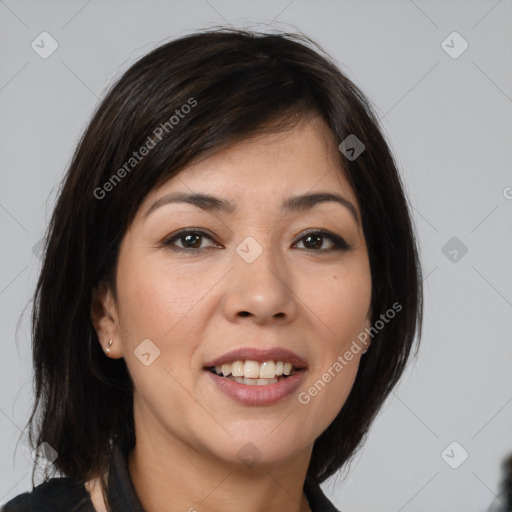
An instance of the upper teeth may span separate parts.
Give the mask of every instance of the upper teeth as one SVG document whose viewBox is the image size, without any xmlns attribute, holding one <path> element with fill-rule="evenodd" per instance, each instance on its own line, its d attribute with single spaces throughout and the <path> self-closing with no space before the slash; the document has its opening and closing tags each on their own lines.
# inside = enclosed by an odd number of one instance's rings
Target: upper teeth
<svg viewBox="0 0 512 512">
<path fill-rule="evenodd" d="M 280 361 L 267 361 L 260 364 L 256 361 L 249 360 L 245 361 L 238 360 L 231 363 L 226 363 L 215 367 L 216 373 L 219 375 L 238 377 L 253 378 L 263 378 L 272 379 L 279 376 L 285 375 L 287 376 L 291 374 L 293 366 L 292 363 Z"/>
</svg>

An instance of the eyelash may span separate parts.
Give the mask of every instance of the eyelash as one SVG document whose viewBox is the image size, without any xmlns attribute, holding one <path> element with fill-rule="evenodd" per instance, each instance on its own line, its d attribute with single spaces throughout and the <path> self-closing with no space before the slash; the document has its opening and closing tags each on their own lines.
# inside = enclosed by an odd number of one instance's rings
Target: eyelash
<svg viewBox="0 0 512 512">
<path fill-rule="evenodd" d="M 196 229 L 184 229 L 179 231 L 170 237 L 162 241 L 161 245 L 175 252 L 197 253 L 213 247 L 196 249 L 192 248 L 184 248 L 176 246 L 173 246 L 173 242 L 180 239 L 189 234 L 195 234 L 209 239 L 213 242 L 213 238 L 203 231 Z M 330 249 L 301 249 L 309 252 L 324 253 L 335 251 L 346 251 L 351 249 L 344 239 L 325 230 L 315 230 L 303 234 L 299 241 L 299 242 L 308 236 L 313 235 L 317 235 L 322 236 L 323 239 L 330 239 L 333 243 L 334 246 Z"/>
</svg>

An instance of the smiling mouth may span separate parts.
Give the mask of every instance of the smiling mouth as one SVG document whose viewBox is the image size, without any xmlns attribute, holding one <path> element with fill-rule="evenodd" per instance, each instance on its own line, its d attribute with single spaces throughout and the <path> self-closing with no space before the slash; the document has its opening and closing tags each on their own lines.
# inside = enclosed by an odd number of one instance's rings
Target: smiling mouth
<svg viewBox="0 0 512 512">
<path fill-rule="evenodd" d="M 230 363 L 226 363 L 219 366 L 212 366 L 205 369 L 217 376 L 231 380 L 240 384 L 261 386 L 262 385 L 274 384 L 284 380 L 302 370 L 285 361 L 266 361 L 260 364 L 256 361 L 248 360 L 245 361 L 240 360 Z"/>
</svg>

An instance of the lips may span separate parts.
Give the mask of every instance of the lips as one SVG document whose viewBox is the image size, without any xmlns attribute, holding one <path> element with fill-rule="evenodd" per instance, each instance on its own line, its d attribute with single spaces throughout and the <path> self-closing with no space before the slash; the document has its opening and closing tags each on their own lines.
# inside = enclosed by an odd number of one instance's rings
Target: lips
<svg viewBox="0 0 512 512">
<path fill-rule="evenodd" d="M 300 385 L 304 378 L 307 371 L 307 363 L 302 357 L 287 349 L 279 347 L 271 349 L 259 349 L 248 347 L 231 350 L 215 359 L 207 361 L 204 365 L 204 374 L 206 379 L 214 384 L 218 390 L 236 402 L 248 406 L 261 406 L 274 404 L 289 397 Z M 267 361 L 271 367 L 268 371 L 275 377 L 271 379 L 266 370 L 261 371 Z M 234 376 L 234 374 L 240 375 L 242 365 L 244 378 Z M 253 374 L 259 367 L 259 375 Z"/>
<path fill-rule="evenodd" d="M 216 389 L 235 402 L 244 406 L 267 406 L 280 403 L 280 402 L 290 398 L 297 390 L 304 380 L 306 373 L 304 369 L 278 382 L 264 385 L 247 385 L 239 383 L 224 377 L 218 376 L 208 371 L 204 372 L 205 379 L 213 384 Z"/>
<path fill-rule="evenodd" d="M 224 364 L 229 364 L 235 361 L 245 361 L 249 360 L 261 363 L 268 361 L 279 361 L 290 362 L 293 366 L 299 370 L 307 367 L 306 361 L 295 353 L 287 349 L 279 347 L 277 348 L 263 350 L 254 348 L 247 347 L 245 348 L 236 349 L 222 355 L 215 359 L 209 361 L 204 364 L 204 368 L 207 369 Z"/>
</svg>

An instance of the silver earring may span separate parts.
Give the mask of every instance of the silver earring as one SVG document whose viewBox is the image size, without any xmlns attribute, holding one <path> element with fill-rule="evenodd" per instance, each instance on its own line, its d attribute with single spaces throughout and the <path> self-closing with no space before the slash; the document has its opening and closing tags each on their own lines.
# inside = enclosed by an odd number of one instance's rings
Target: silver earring
<svg viewBox="0 0 512 512">
<path fill-rule="evenodd" d="M 112 346 L 113 342 L 112 338 L 108 343 L 108 345 L 104 348 L 104 352 L 106 353 L 110 353 L 111 351 L 110 347 Z"/>
</svg>

